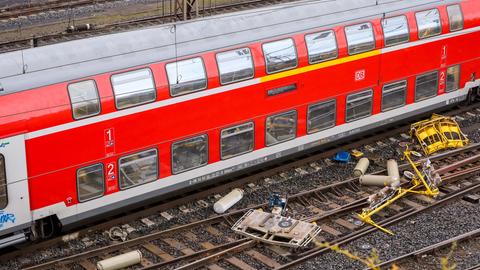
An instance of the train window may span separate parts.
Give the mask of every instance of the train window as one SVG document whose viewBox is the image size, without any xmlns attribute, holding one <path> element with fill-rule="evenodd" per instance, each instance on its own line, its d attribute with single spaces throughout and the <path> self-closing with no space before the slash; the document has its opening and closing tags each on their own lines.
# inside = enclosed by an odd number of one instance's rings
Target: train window
<svg viewBox="0 0 480 270">
<path fill-rule="evenodd" d="M 253 62 L 251 52 L 249 48 L 243 48 L 241 49 L 219 53 L 216 55 L 220 76 L 220 80 L 222 84 L 227 84 L 252 78 L 254 77 L 254 73 Z"/>
<path fill-rule="evenodd" d="M 4 209 L 8 204 L 7 181 L 6 176 L 6 171 L 5 160 L 4 156 L 0 154 L 0 209 Z"/>
<path fill-rule="evenodd" d="M 441 24 L 439 10 L 435 9 L 415 13 L 418 29 L 418 35 L 420 39 L 422 39 L 441 34 L 442 29 Z"/>
<path fill-rule="evenodd" d="M 415 93 L 415 101 L 418 101 L 426 99 L 431 97 L 436 96 L 438 87 L 438 73 L 439 72 L 436 71 L 425 74 L 424 74 L 417 76 L 416 80 Z"/>
<path fill-rule="evenodd" d="M 95 81 L 91 80 L 76 83 L 68 84 L 68 90 L 69 96 L 72 108 L 73 116 L 76 120 L 85 118 L 96 115 L 100 114 L 100 101 Z"/>
<path fill-rule="evenodd" d="M 252 151 L 254 147 L 254 126 L 253 122 L 252 122 L 221 130 L 221 158 L 226 159 L 246 153 Z"/>
<path fill-rule="evenodd" d="M 149 68 L 141 69 L 118 74 L 112 75 L 111 80 L 112 82 L 116 105 L 117 109 L 123 109 L 154 101 L 156 98 L 156 88 L 154 82 L 152 73 Z"/>
<path fill-rule="evenodd" d="M 307 133 L 312 133 L 316 132 L 335 126 L 336 122 L 336 100 L 331 100 L 324 102 L 320 103 L 311 105 L 308 107 L 307 120 Z"/>
<path fill-rule="evenodd" d="M 207 135 L 202 135 L 195 137 L 191 138 L 178 142 L 172 143 L 172 173 L 176 174 L 196 168 L 206 165 L 208 162 L 208 139 Z"/>
<path fill-rule="evenodd" d="M 347 39 L 348 49 L 348 53 L 351 55 L 360 53 L 372 50 L 375 48 L 375 40 L 373 30 L 371 23 L 364 23 L 345 27 L 345 31 Z"/>
<path fill-rule="evenodd" d="M 338 54 L 337 44 L 335 35 L 334 31 L 331 30 L 322 32 L 310 34 L 305 36 L 309 59 L 309 63 L 312 64 L 329 60 L 337 58 Z"/>
<path fill-rule="evenodd" d="M 409 41 L 409 29 L 408 22 L 406 16 L 399 16 L 397 17 L 388 18 L 382 20 L 382 25 L 384 36 L 385 46 L 390 46 L 399 44 L 404 43 Z"/>
<path fill-rule="evenodd" d="M 125 189 L 156 180 L 158 177 L 158 154 L 156 149 L 152 149 L 120 158 L 119 163 L 119 183 L 120 189 Z"/>
<path fill-rule="evenodd" d="M 294 68 L 298 65 L 295 45 L 293 39 L 285 39 L 279 41 L 271 42 L 263 44 L 263 50 L 265 57 L 267 73 L 273 73 Z"/>
<path fill-rule="evenodd" d="M 198 57 L 167 64 L 166 67 L 170 88 L 170 92 L 171 96 L 177 96 L 198 91 L 203 90 L 207 88 L 207 77 L 202 58 Z"/>
<path fill-rule="evenodd" d="M 382 111 L 386 111 L 403 106 L 406 102 L 407 86 L 407 80 L 395 82 L 388 84 L 384 85 L 382 91 Z"/>
<path fill-rule="evenodd" d="M 371 89 L 353 94 L 347 96 L 346 117 L 346 122 L 354 121 L 371 115 L 372 109 L 372 105 L 373 91 Z"/>
<path fill-rule="evenodd" d="M 447 10 L 449 21 L 449 27 L 451 32 L 455 31 L 462 30 L 464 26 L 463 17 L 462 11 L 460 5 L 450 5 L 452 6 L 447 6 Z"/>
<path fill-rule="evenodd" d="M 297 121 L 297 111 L 290 111 L 285 113 L 268 117 L 267 116 L 266 125 L 266 145 L 269 146 L 273 145 L 292 139 L 296 137 Z"/>
<path fill-rule="evenodd" d="M 449 67 L 447 70 L 446 87 L 446 92 L 451 92 L 459 89 L 460 77 L 460 65 L 456 65 L 456 66 Z"/>
<path fill-rule="evenodd" d="M 78 198 L 79 202 L 83 202 L 100 197 L 104 194 L 104 168 L 102 163 L 82 168 L 77 171 L 77 180 Z"/>
</svg>

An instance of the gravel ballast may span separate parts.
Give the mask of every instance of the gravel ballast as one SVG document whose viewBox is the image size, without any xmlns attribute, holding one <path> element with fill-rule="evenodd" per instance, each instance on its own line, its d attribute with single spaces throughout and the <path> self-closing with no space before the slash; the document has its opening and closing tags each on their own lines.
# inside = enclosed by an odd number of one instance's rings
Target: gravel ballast
<svg viewBox="0 0 480 270">
<path fill-rule="evenodd" d="M 388 228 L 396 234 L 392 236 L 378 231 L 354 241 L 346 245 L 341 247 L 355 253 L 364 258 L 370 255 L 371 249 L 376 249 L 379 256 L 380 261 L 386 261 L 428 246 L 474 230 L 479 228 L 480 224 L 480 205 L 468 203 L 460 200 L 451 203 L 445 206 L 436 208 L 432 211 L 428 211 Z M 365 269 L 364 265 L 333 252 L 329 252 L 293 269 L 299 270 L 308 269 L 322 269 L 326 270 L 349 269 Z M 457 261 L 458 269 L 464 269 L 476 265 L 480 263 L 480 252 L 478 252 L 476 256 L 472 256 L 469 260 Z M 424 269 L 423 265 L 417 264 L 412 264 L 417 269 Z M 435 269 L 441 269 L 440 265 Z"/>
</svg>

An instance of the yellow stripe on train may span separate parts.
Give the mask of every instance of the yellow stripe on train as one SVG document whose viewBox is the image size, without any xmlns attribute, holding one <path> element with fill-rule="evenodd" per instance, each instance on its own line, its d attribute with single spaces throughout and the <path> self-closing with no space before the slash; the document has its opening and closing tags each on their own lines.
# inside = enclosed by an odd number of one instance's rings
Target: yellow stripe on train
<svg viewBox="0 0 480 270">
<path fill-rule="evenodd" d="M 270 75 L 260 78 L 260 82 L 266 82 L 279 79 L 286 77 L 292 76 L 308 72 L 333 66 L 354 61 L 378 55 L 382 52 L 379 50 L 376 50 L 356 55 L 341 58 L 308 66 L 291 70 L 286 71 L 275 74 Z"/>
</svg>

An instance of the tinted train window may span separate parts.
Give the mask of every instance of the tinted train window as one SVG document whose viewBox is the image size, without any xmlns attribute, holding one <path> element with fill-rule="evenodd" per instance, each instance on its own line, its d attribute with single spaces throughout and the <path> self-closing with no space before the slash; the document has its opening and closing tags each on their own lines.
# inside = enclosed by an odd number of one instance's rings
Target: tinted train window
<svg viewBox="0 0 480 270">
<path fill-rule="evenodd" d="M 202 90 L 207 88 L 207 79 L 205 70 L 202 58 L 199 57 L 167 64 L 166 67 L 170 88 L 170 92 L 171 96 L 176 96 L 180 95 L 194 92 Z"/>
<path fill-rule="evenodd" d="M 154 101 L 156 98 L 156 90 L 151 70 L 147 68 L 144 69 L 136 70 L 119 74 L 112 75 L 111 79 L 115 98 L 116 106 L 119 110 Z"/>
<path fill-rule="evenodd" d="M 462 11 L 460 6 L 458 5 L 447 6 L 448 17 L 449 19 L 449 27 L 451 32 L 455 31 L 462 30 L 464 26 L 463 17 Z"/>
<path fill-rule="evenodd" d="M 335 99 L 330 101 L 324 102 L 308 106 L 307 125 L 307 133 L 312 133 L 316 132 L 335 126 L 336 122 L 336 103 Z"/>
<path fill-rule="evenodd" d="M 269 146 L 292 139 L 296 137 L 297 121 L 297 111 L 291 111 L 286 113 L 285 113 L 268 117 L 266 121 L 266 145 Z"/>
<path fill-rule="evenodd" d="M 248 79 L 253 78 L 254 74 L 253 62 L 251 52 L 249 48 L 243 48 L 241 49 L 219 53 L 216 55 L 220 76 L 220 80 L 222 84 L 227 84 Z"/>
<path fill-rule="evenodd" d="M 375 40 L 373 30 L 371 23 L 364 23 L 356 25 L 350 26 L 345 27 L 345 31 L 347 39 L 348 49 L 348 53 L 351 55 L 360 53 L 372 50 L 375 48 Z"/>
<path fill-rule="evenodd" d="M 373 90 L 368 90 L 358 93 L 352 94 L 347 96 L 346 117 L 346 121 L 349 122 L 363 118 L 371 115 L 372 109 L 372 104 Z"/>
<path fill-rule="evenodd" d="M 4 156 L 0 154 L 0 209 L 4 209 L 8 204 L 7 181 L 6 176 L 6 171 L 5 160 Z"/>
<path fill-rule="evenodd" d="M 460 77 L 460 66 L 458 65 L 455 66 L 449 67 L 447 70 L 446 93 L 447 92 L 451 92 L 459 89 Z"/>
<path fill-rule="evenodd" d="M 406 102 L 407 86 L 407 81 L 405 80 L 384 85 L 382 92 L 382 111 L 385 111 L 403 106 Z"/>
<path fill-rule="evenodd" d="M 265 58 L 266 63 L 267 73 L 273 73 L 294 68 L 297 66 L 297 57 L 295 45 L 293 39 L 287 39 L 263 44 L 263 50 Z"/>
<path fill-rule="evenodd" d="M 98 93 L 96 85 L 93 80 L 86 81 L 75 83 L 68 85 L 68 91 L 72 108 L 73 116 L 75 120 L 81 119 L 95 115 L 100 114 L 100 102 Z"/>
<path fill-rule="evenodd" d="M 306 35 L 305 38 L 308 52 L 309 62 L 311 64 L 333 59 L 337 58 L 338 54 L 336 39 L 334 31 L 330 30 L 331 31 L 327 31 Z"/>
<path fill-rule="evenodd" d="M 78 200 L 81 202 L 87 201 L 96 198 L 101 197 L 104 193 L 104 169 L 103 164 L 97 164 L 79 169 L 77 172 L 77 178 Z"/>
<path fill-rule="evenodd" d="M 188 139 L 178 142 L 172 144 L 172 173 L 175 174 L 179 173 L 206 165 L 208 162 L 208 139 L 207 135 L 203 135 Z"/>
<path fill-rule="evenodd" d="M 156 180 L 158 177 L 158 155 L 156 149 L 151 149 L 143 152 L 124 157 L 119 160 L 119 183 L 120 189 L 124 189 L 128 188 Z"/>
<path fill-rule="evenodd" d="M 384 36 L 385 46 L 390 46 L 407 42 L 409 41 L 409 29 L 407 20 L 406 16 L 400 16 L 396 17 L 389 18 L 382 20 L 382 25 Z"/>
<path fill-rule="evenodd" d="M 442 29 L 441 24 L 439 12 L 437 9 L 434 9 L 415 13 L 418 29 L 418 35 L 420 39 L 421 39 L 441 34 Z"/>
<path fill-rule="evenodd" d="M 226 159 L 245 153 L 252 151 L 254 147 L 254 123 L 247 123 L 222 130 L 221 135 L 221 158 Z"/>
<path fill-rule="evenodd" d="M 415 93 L 415 101 L 418 101 L 432 97 L 437 95 L 438 85 L 438 72 L 436 71 L 425 74 L 417 76 L 416 80 Z"/>
</svg>

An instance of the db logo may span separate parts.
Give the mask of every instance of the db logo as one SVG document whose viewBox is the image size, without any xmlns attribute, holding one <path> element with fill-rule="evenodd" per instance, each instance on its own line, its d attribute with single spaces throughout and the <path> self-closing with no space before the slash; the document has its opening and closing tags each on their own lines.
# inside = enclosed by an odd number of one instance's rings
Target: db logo
<svg viewBox="0 0 480 270">
<path fill-rule="evenodd" d="M 365 79 L 366 74 L 365 70 L 358 70 L 360 71 L 356 71 L 355 74 L 355 81 L 360 81 Z"/>
</svg>

